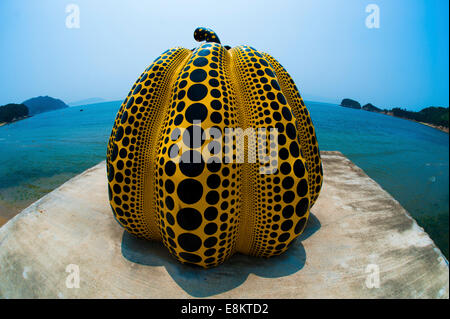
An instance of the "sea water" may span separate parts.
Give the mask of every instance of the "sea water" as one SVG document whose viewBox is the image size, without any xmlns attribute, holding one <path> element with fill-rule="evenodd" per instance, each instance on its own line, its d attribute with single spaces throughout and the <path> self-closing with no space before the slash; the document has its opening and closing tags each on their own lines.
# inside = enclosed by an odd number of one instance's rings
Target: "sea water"
<svg viewBox="0 0 450 319">
<path fill-rule="evenodd" d="M 338 150 L 360 167 L 405 207 L 418 222 L 426 230 L 448 258 L 449 175 L 449 135 L 435 129 L 410 121 L 370 112 L 341 107 L 337 105 L 310 101 L 306 103 L 316 129 L 320 150 Z M 106 155 L 106 146 L 115 116 L 121 102 L 115 101 L 67 108 L 34 116 L 30 118 L 0 127 L 0 217 L 9 218 L 32 202 L 44 195 L 68 179 L 105 159 Z"/>
</svg>

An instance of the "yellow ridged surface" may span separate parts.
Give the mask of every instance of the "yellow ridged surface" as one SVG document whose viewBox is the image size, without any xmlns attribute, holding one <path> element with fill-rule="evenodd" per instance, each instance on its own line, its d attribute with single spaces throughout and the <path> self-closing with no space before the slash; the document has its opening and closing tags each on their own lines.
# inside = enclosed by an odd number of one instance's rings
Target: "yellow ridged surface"
<svg viewBox="0 0 450 319">
<path fill-rule="evenodd" d="M 240 46 L 230 50 L 233 56 L 233 65 L 238 75 L 239 86 L 243 92 L 245 107 L 249 113 L 249 125 L 257 130 L 261 128 L 276 128 L 278 132 L 279 155 L 275 174 L 261 174 L 258 169 L 263 165 L 258 155 L 256 163 L 252 167 L 251 181 L 254 194 L 252 200 L 253 206 L 249 213 L 253 231 L 251 246 L 249 254 L 268 257 L 282 253 L 303 229 L 309 214 L 309 193 L 307 189 L 307 173 L 304 167 L 304 162 L 300 155 L 294 116 L 280 88 L 273 69 L 265 57 L 256 50 L 248 46 Z M 265 147 L 262 153 L 267 154 L 269 148 Z M 249 148 L 249 154 L 255 151 Z M 249 240 L 243 236 L 241 240 Z M 258 141 L 259 148 L 262 141 Z"/>
<path fill-rule="evenodd" d="M 144 211 L 149 213 L 144 215 L 148 218 L 147 223 L 149 224 L 151 239 L 161 240 L 161 233 L 157 217 L 158 205 L 155 192 L 156 188 L 156 181 L 155 174 L 157 167 L 155 164 L 157 163 L 157 150 L 156 146 L 161 133 L 162 123 L 167 113 L 171 96 L 169 94 L 173 89 L 176 76 L 189 58 L 192 55 L 190 51 L 185 50 L 172 62 L 170 72 L 168 75 L 168 80 L 162 90 L 164 93 L 162 98 L 154 109 L 154 120 L 150 126 L 154 129 L 147 129 L 144 141 L 143 150 L 145 151 L 143 159 L 144 163 L 143 177 L 144 179 L 144 186 L 141 190 L 142 197 L 144 198 Z M 144 196 L 147 195 L 152 194 L 149 196 Z"/>
<path fill-rule="evenodd" d="M 309 187 L 311 195 L 311 202 L 310 206 L 312 207 L 319 195 L 323 180 L 323 174 L 322 165 L 319 148 L 314 127 L 308 111 L 292 78 L 284 68 L 278 61 L 268 54 L 264 53 L 265 56 L 270 62 L 274 68 L 278 78 L 281 87 L 292 109 L 297 121 L 297 128 L 299 132 L 299 138 L 303 155 L 306 159 L 309 175 Z"/>
<path fill-rule="evenodd" d="M 194 263 L 206 267 L 220 264 L 233 253 L 239 223 L 240 209 L 240 167 L 234 163 L 226 163 L 220 158 L 226 155 L 221 147 L 209 149 L 215 145 L 209 129 L 213 127 L 223 132 L 226 127 L 238 127 L 237 114 L 234 103 L 232 89 L 228 79 L 225 75 L 225 51 L 220 44 L 207 43 L 202 45 L 194 51 L 192 56 L 179 75 L 175 84 L 167 117 L 164 122 L 158 147 L 156 183 L 161 186 L 155 190 L 159 202 L 158 209 L 159 223 L 164 244 L 180 262 Z M 197 129 L 200 137 L 205 134 L 203 142 L 196 144 L 187 137 L 187 133 L 195 137 Z M 180 156 L 181 163 L 177 166 L 170 160 L 175 156 Z M 195 125 L 194 120 L 201 120 L 201 126 Z M 209 153 L 212 157 L 204 159 L 205 152 Z M 184 159 L 195 163 L 185 163 Z M 166 183 L 171 185 L 167 191 Z M 198 158 L 198 163 L 193 162 Z M 216 163 L 211 162 L 216 159 Z"/>
<path fill-rule="evenodd" d="M 174 48 L 164 53 L 142 73 L 133 86 L 118 112 L 108 145 L 107 155 L 110 202 L 117 221 L 132 234 L 149 239 L 156 239 L 160 237 L 155 222 L 155 211 L 146 207 L 153 199 L 153 193 L 151 183 L 153 172 L 149 163 L 154 161 L 150 147 L 157 136 L 157 118 L 163 114 L 166 106 L 164 99 L 168 93 L 170 82 L 179 63 L 190 51 L 183 48 Z"/>
<path fill-rule="evenodd" d="M 206 268 L 219 265 L 236 252 L 257 256 L 268 257 L 284 252 L 305 227 L 308 217 L 311 198 L 306 164 L 311 158 L 304 159 L 300 152 L 307 153 L 302 138 L 311 141 L 307 131 L 295 121 L 301 116 L 301 123 L 307 122 L 294 97 L 287 77 L 269 57 L 248 46 L 241 46 L 227 51 L 220 43 L 205 43 L 193 51 L 182 48 L 176 48 L 166 51 L 139 77 L 118 112 L 108 145 L 107 158 L 110 203 L 116 219 L 127 231 L 142 238 L 161 240 L 175 258 L 181 262 L 199 265 Z M 258 135 L 257 129 L 278 129 L 276 140 L 280 148 L 274 149 L 267 130 L 267 136 Z M 225 128 L 237 130 L 234 137 L 225 138 Z M 243 154 L 238 153 L 238 141 L 245 141 Z M 255 146 L 250 143 L 253 137 L 256 142 Z M 194 120 L 201 121 L 200 127 Z"/>
</svg>

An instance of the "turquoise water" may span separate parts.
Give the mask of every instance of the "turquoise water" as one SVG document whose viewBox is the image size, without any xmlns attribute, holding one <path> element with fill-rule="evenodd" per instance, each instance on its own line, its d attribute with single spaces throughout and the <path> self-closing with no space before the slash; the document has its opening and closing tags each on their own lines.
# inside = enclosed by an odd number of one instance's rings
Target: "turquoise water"
<svg viewBox="0 0 450 319">
<path fill-rule="evenodd" d="M 409 121 L 369 112 L 340 107 L 336 105 L 314 102 L 307 102 L 316 130 L 321 150 L 339 150 L 360 167 L 403 205 L 428 232 L 448 258 L 449 174 L 449 135 L 429 127 Z M 38 115 L 28 119 L 0 127 L 0 217 L 10 218 L 19 210 L 75 175 L 105 159 L 107 141 L 120 101 L 115 101 L 59 110 Z"/>
</svg>

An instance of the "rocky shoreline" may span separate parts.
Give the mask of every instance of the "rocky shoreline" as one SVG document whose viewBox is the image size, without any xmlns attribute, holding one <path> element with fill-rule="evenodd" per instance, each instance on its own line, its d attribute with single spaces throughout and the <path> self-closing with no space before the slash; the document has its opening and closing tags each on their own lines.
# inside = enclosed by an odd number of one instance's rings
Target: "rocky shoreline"
<svg viewBox="0 0 450 319">
<path fill-rule="evenodd" d="M 33 116 L 26 116 L 18 118 L 11 120 L 13 121 L 7 122 L 0 122 L 0 127 L 5 125 L 9 124 L 22 120 L 32 117 Z"/>
<path fill-rule="evenodd" d="M 418 112 L 413 112 L 400 109 L 396 108 L 389 110 L 385 109 L 381 109 L 369 103 L 361 107 L 361 104 L 357 101 L 348 98 L 344 98 L 340 104 L 340 106 L 350 108 L 363 110 L 376 113 L 387 115 L 407 120 L 411 121 L 428 126 L 435 129 L 439 130 L 448 134 L 449 132 L 449 126 L 439 125 L 435 124 L 417 120 L 403 116 L 396 115 L 395 112 L 398 112 L 407 114 L 411 113 L 412 114 L 419 114 L 424 111 L 430 111 L 444 109 L 440 108 L 432 107 L 426 108 Z M 448 123 L 448 116 L 447 121 Z M 448 107 L 447 110 L 448 113 Z"/>
</svg>

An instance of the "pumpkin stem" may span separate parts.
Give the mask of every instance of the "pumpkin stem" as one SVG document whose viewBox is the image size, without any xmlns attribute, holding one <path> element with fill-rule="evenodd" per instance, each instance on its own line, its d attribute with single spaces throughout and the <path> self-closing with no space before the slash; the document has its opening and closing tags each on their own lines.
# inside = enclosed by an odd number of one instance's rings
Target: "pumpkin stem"
<svg viewBox="0 0 450 319">
<path fill-rule="evenodd" d="M 199 27 L 195 29 L 194 34 L 194 39 L 199 42 L 205 41 L 206 39 L 206 42 L 210 42 L 221 43 L 216 33 L 212 30 L 208 28 L 203 27 Z"/>
</svg>

